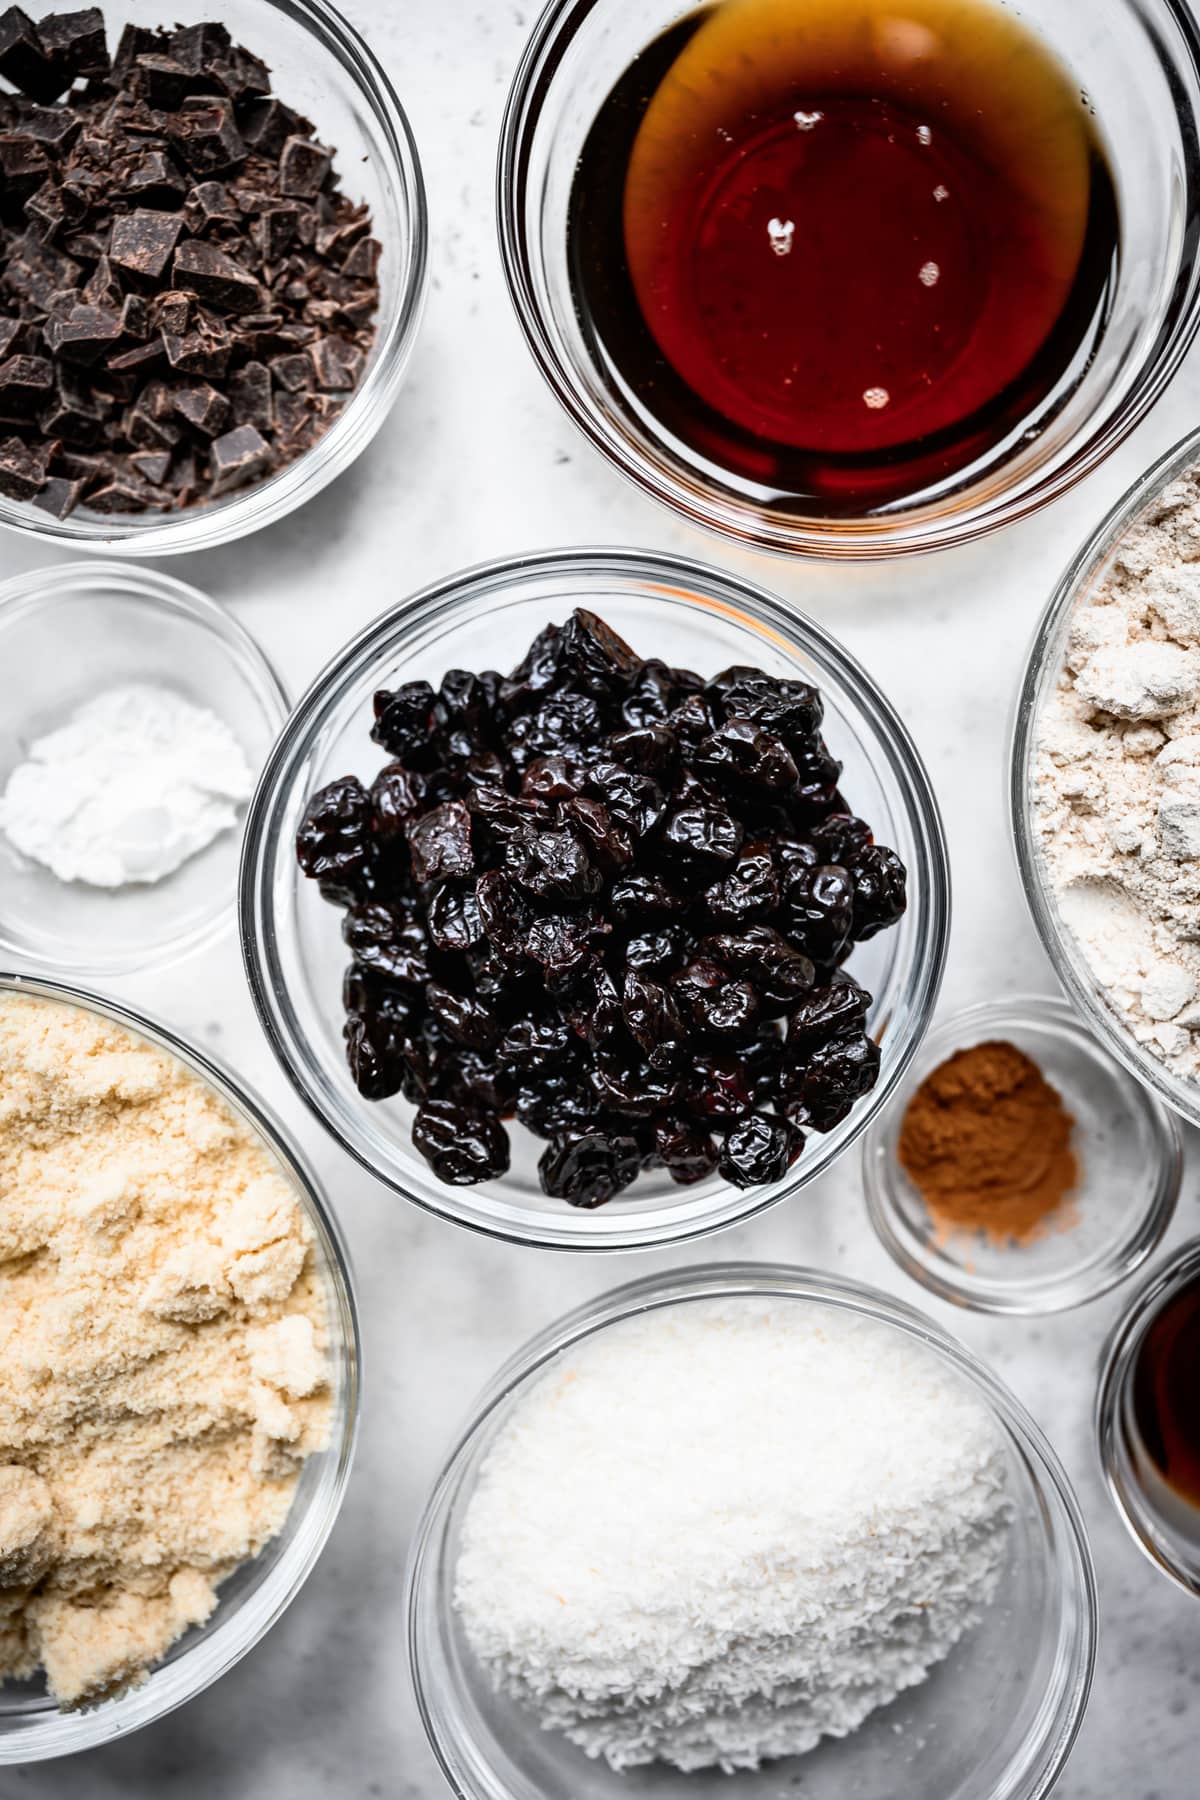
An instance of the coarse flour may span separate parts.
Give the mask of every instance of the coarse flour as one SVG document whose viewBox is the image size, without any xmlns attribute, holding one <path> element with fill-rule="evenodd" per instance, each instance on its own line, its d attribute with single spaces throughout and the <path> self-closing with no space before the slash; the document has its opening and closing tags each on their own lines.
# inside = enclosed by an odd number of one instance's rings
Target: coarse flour
<svg viewBox="0 0 1200 1800">
<path fill-rule="evenodd" d="M 1032 775 L 1032 813 L 1035 832 L 1061 916 L 1076 938 L 1106 1000 L 1137 1041 L 1184 1079 L 1200 1077 L 1200 480 L 1191 472 L 1171 485 L 1120 541 L 1102 583 L 1080 602 L 1071 621 L 1063 669 L 1038 721 Z"/>
<path fill-rule="evenodd" d="M 499 1688 L 615 1770 L 660 1759 L 684 1769 L 757 1767 L 761 1760 L 808 1751 L 825 1735 L 842 1736 L 930 1672 L 980 1616 L 1002 1576 L 1009 1516 L 1004 1454 L 987 1408 L 929 1351 L 889 1327 L 806 1301 L 744 1298 L 674 1305 L 611 1328 L 560 1356 L 508 1418 L 488 1454 L 466 1514 L 455 1594 L 468 1641 Z"/>
<path fill-rule="evenodd" d="M 109 888 L 160 881 L 237 822 L 237 807 L 248 799 L 254 782 L 242 750 L 228 726 L 212 712 L 195 706 L 170 689 L 136 683 L 103 692 L 85 703 L 62 726 L 31 743 L 26 760 L 12 772 L 0 802 L 0 827 L 17 850 L 53 871 L 60 879 Z"/>
</svg>

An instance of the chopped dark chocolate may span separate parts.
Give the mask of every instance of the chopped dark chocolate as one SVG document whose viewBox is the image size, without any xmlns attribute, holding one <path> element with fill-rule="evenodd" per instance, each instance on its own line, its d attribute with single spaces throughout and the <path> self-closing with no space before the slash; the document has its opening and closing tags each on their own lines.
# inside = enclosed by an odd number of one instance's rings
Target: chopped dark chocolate
<svg viewBox="0 0 1200 1800">
<path fill-rule="evenodd" d="M 273 472 L 308 449 L 329 428 L 361 381 L 374 340 L 379 250 L 367 209 L 340 193 L 329 148 L 315 140 L 313 124 L 271 93 L 268 69 L 216 22 L 156 30 L 126 25 L 110 63 L 102 11 L 92 6 L 35 19 L 17 6 L 0 11 L 0 75 L 16 92 L 0 92 L 0 493 L 64 518 L 78 504 L 105 513 L 176 509 L 234 491 Z"/>
<path fill-rule="evenodd" d="M 18 6 L 10 6 L 0 16 L 0 74 L 22 93 L 37 101 L 54 101 L 70 83 L 70 77 L 47 51 L 37 29 L 27 15 Z"/>
<path fill-rule="evenodd" d="M 196 382 L 176 389 L 174 396 L 174 408 L 177 414 L 204 436 L 211 438 L 219 436 L 229 422 L 231 411 L 230 401 L 208 383 Z"/>
<path fill-rule="evenodd" d="M 284 142 L 279 161 L 281 191 L 287 196 L 314 199 L 324 185 L 332 166 L 332 152 L 307 138 L 295 134 Z"/>
<path fill-rule="evenodd" d="M 18 437 L 12 436 L 0 443 L 0 492 L 13 499 L 24 500 L 32 499 L 46 483 L 46 469 L 44 459 L 37 456 Z"/>
<path fill-rule="evenodd" d="M 254 426 L 242 425 L 215 439 L 212 448 L 213 494 L 219 495 L 257 479 L 269 471 L 272 459 L 271 447 Z"/>
<path fill-rule="evenodd" d="M 261 289 L 253 275 L 215 245 L 202 240 L 190 239 L 180 244 L 173 260 L 174 286 L 192 291 L 203 301 L 221 313 L 244 313 L 253 311 L 261 300 Z"/>
<path fill-rule="evenodd" d="M 69 515 L 81 502 L 87 485 L 84 481 L 63 476 L 51 476 L 46 479 L 38 492 L 31 497 L 34 504 L 56 518 L 61 519 Z"/>
<path fill-rule="evenodd" d="M 109 255 L 113 265 L 135 276 L 156 280 L 161 276 L 175 249 L 183 222 L 178 214 L 138 207 L 132 212 L 114 220 Z"/>
</svg>

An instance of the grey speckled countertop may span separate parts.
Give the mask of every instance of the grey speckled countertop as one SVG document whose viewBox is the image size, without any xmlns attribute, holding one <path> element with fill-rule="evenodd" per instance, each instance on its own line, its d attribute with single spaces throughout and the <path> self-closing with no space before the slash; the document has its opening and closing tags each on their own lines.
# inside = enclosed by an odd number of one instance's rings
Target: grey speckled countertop
<svg viewBox="0 0 1200 1800">
<path fill-rule="evenodd" d="M 1052 582 L 1088 528 L 1141 468 L 1197 420 L 1200 368 L 1194 360 L 1137 438 L 1071 499 L 999 540 L 912 564 L 860 570 L 785 566 L 702 539 L 634 493 L 575 436 L 525 355 L 501 281 L 492 218 L 493 157 L 501 107 L 532 14 L 507 0 L 344 0 L 397 81 L 422 151 L 433 219 L 433 286 L 408 385 L 390 421 L 362 461 L 299 517 L 214 554 L 175 559 L 171 570 L 226 602 L 267 647 L 294 692 L 364 620 L 434 576 L 486 557 L 556 544 L 615 542 L 680 549 L 744 571 L 818 616 L 870 667 L 905 716 L 930 767 L 947 819 L 955 885 L 955 928 L 942 1011 L 998 991 L 1052 991 L 1054 983 L 1025 911 L 1009 847 L 1003 793 L 1008 714 L 1032 626 Z M 842 1270 L 924 1303 L 874 1243 L 865 1215 L 856 1153 L 789 1208 L 683 1256 L 571 1260 L 480 1241 L 404 1207 L 341 1156 L 294 1102 L 258 1033 L 231 934 L 215 953 L 153 982 L 125 982 L 119 991 L 219 1049 L 272 1101 L 313 1153 L 343 1218 L 357 1267 L 368 1362 L 361 1447 L 344 1511 L 320 1566 L 283 1621 L 233 1674 L 172 1718 L 110 1748 L 63 1763 L 0 1772 L 0 1800 L 438 1800 L 446 1791 L 422 1736 L 404 1668 L 402 1593 L 407 1536 L 456 1424 L 497 1362 L 565 1307 L 653 1267 L 717 1257 L 778 1258 Z M 1092 1460 L 1090 1417 L 1098 1345 L 1122 1301 L 1119 1294 L 1057 1321 L 995 1322 L 930 1306 L 1009 1381 L 1049 1433 L 1077 1484 L 1099 1568 L 1103 1629 L 1094 1697 L 1058 1800 L 1192 1800 L 1200 1745 L 1200 1611 L 1137 1554 L 1108 1505 Z M 1171 1244 L 1197 1233 L 1197 1144 L 1189 1142 L 1190 1169 Z M 0 574 L 52 559 L 9 536 L 0 541 Z"/>
</svg>

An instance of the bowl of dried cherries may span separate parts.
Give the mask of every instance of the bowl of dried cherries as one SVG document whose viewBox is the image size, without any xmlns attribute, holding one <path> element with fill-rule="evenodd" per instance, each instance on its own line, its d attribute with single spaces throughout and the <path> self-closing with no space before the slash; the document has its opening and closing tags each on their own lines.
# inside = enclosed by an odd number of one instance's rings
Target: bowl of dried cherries
<svg viewBox="0 0 1200 1800">
<path fill-rule="evenodd" d="M 322 0 L 232 0 L 217 24 L 198 0 L 128 2 L 76 11 L 0 10 L 0 524 L 61 543 L 151 555 L 210 547 L 282 518 L 346 468 L 376 433 L 398 391 L 418 327 L 427 276 L 425 196 L 414 141 L 393 85 L 357 34 Z"/>
<path fill-rule="evenodd" d="M 266 765 L 247 823 L 240 883 L 241 938 L 253 996 L 275 1051 L 298 1091 L 338 1141 L 398 1194 L 456 1222 L 517 1241 L 572 1248 L 623 1248 L 679 1241 L 736 1222 L 794 1193 L 834 1161 L 881 1107 L 920 1042 L 937 993 L 948 935 L 949 879 L 941 824 L 925 770 L 902 724 L 868 676 L 815 624 L 739 578 L 658 554 L 598 550 L 542 554 L 457 575 L 390 610 L 347 646 L 300 701 Z"/>
</svg>

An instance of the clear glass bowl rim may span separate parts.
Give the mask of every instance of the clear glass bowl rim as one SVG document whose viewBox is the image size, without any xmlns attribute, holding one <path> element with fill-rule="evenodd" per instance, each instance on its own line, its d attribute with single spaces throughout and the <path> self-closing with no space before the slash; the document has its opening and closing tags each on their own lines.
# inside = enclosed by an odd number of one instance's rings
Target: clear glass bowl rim
<svg viewBox="0 0 1200 1800">
<path fill-rule="evenodd" d="M 277 735 L 289 711 L 289 695 L 259 642 L 234 615 L 196 587 L 155 569 L 103 559 L 82 559 L 17 574 L 0 583 L 0 629 L 63 599 L 94 591 L 124 590 L 122 595 L 175 614 L 219 640 L 260 698 L 266 725 Z M 80 949 L 79 955 L 50 957 L 0 940 L 0 958 L 17 955 L 47 973 L 75 978 L 106 978 L 158 968 L 209 947 L 230 927 L 233 897 L 228 896 L 214 904 L 209 917 L 192 928 L 134 953 L 113 955 Z"/>
<path fill-rule="evenodd" d="M 1004 1800 L 1045 1800 L 1058 1779 L 1076 1739 L 1088 1701 L 1095 1661 L 1098 1620 L 1096 1579 L 1084 1519 L 1065 1470 L 1046 1436 L 1014 1394 L 980 1359 L 918 1309 L 870 1285 L 822 1271 L 780 1264 L 730 1262 L 675 1270 L 631 1281 L 579 1306 L 541 1330 L 505 1362 L 477 1398 L 432 1487 L 413 1538 L 406 1581 L 407 1639 L 411 1678 L 427 1739 L 456 1800 L 499 1800 L 499 1789 L 472 1785 L 470 1761 L 439 1730 L 423 1675 L 422 1612 L 437 1580 L 436 1566 L 446 1519 L 473 1452 L 497 1410 L 561 1351 L 626 1318 L 684 1301 L 770 1295 L 832 1304 L 902 1331 L 933 1350 L 984 1397 L 1009 1430 L 1043 1490 L 1049 1490 L 1062 1508 L 1069 1565 L 1059 1564 L 1060 1581 L 1070 1583 L 1082 1623 L 1058 1712 L 1030 1759 L 1024 1784 L 1007 1794 Z M 441 1614 L 436 1598 L 428 1604 Z"/>
<path fill-rule="evenodd" d="M 1114 1255 L 1086 1288 L 1073 1287 L 1066 1272 L 1044 1291 L 1024 1292 L 1018 1280 L 975 1286 L 956 1280 L 952 1269 L 923 1260 L 896 1227 L 892 1161 L 880 1140 L 891 1111 L 876 1116 L 863 1140 L 863 1177 L 868 1214 L 877 1236 L 897 1266 L 937 1297 L 972 1311 L 996 1315 L 1032 1317 L 1067 1311 L 1101 1297 L 1132 1275 L 1157 1248 L 1174 1215 L 1182 1180 L 1184 1147 L 1173 1115 L 1141 1083 L 1132 1084 L 1130 1100 L 1141 1108 L 1158 1148 L 1157 1165 L 1137 1231 L 1116 1247 Z M 953 1053 L 963 1034 L 992 1021 L 1002 1026 L 1032 1020 L 1072 1033 L 1096 1059 L 1104 1055 L 1103 1047 L 1093 1041 L 1076 1009 L 1059 997 L 1019 993 L 1001 1000 L 976 1002 L 936 1022 L 923 1040 L 922 1051 L 930 1057 Z M 900 1109 L 904 1096 L 896 1094 L 892 1109 Z"/>
<path fill-rule="evenodd" d="M 1191 1124 L 1200 1125 L 1200 1083 L 1192 1099 L 1157 1060 L 1143 1053 L 1104 1003 L 1091 991 L 1071 950 L 1071 935 L 1059 919 L 1056 904 L 1041 875 L 1029 796 L 1029 772 L 1036 745 L 1039 692 L 1063 625 L 1077 601 L 1086 594 L 1121 536 L 1154 497 L 1200 458 L 1200 430 L 1194 430 L 1171 447 L 1119 499 L 1074 556 L 1054 590 L 1037 626 L 1018 690 L 1012 722 L 1008 801 L 1011 829 L 1019 875 L 1033 921 L 1057 977 L 1076 1008 L 1113 1057 L 1168 1107 Z"/>
<path fill-rule="evenodd" d="M 938 502 L 891 517 L 827 523 L 804 515 L 793 525 L 774 515 L 757 515 L 749 504 L 725 499 L 696 474 L 687 485 L 675 474 L 659 471 L 639 450 L 595 415 L 540 303 L 529 271 L 541 258 L 527 243 L 522 203 L 531 139 L 557 66 L 580 25 L 599 7 L 616 0 L 548 0 L 535 23 L 512 82 L 502 120 L 495 175 L 496 219 L 505 283 L 528 349 L 559 404 L 584 436 L 626 479 L 700 528 L 775 555 L 869 562 L 912 553 L 924 554 L 977 539 L 1034 514 L 1084 479 L 1134 430 L 1170 384 L 1200 327 L 1200 257 L 1185 254 L 1163 321 L 1134 386 L 1117 412 L 1094 428 L 1088 425 L 1064 462 L 1014 494 L 1003 489 L 999 470 L 989 484 L 991 498 L 942 522 Z M 1137 14 L 1160 56 L 1163 50 L 1163 19 L 1178 30 L 1192 73 L 1200 80 L 1200 21 L 1185 0 L 1109 0 Z M 1200 116 L 1180 111 L 1180 139 L 1185 162 L 1187 239 L 1200 229 Z M 1170 83 L 1180 110 L 1184 99 L 1172 70 Z"/>
<path fill-rule="evenodd" d="M 337 1305 L 331 1321 L 331 1348 L 344 1359 L 344 1404 L 332 1421 L 330 1446 L 323 1454 L 336 1459 L 333 1483 L 326 1497 L 324 1514 L 284 1592 L 269 1609 L 257 1606 L 258 1594 L 247 1595 L 236 1616 L 248 1618 L 241 1632 L 225 1643 L 199 1637 L 192 1647 L 185 1636 L 181 1653 L 146 1686 L 89 1711 L 42 1713 L 33 1725 L 0 1737 L 0 1765 L 42 1761 L 112 1742 L 154 1722 L 197 1696 L 228 1672 L 259 1643 L 292 1603 L 316 1564 L 340 1512 L 354 1457 L 360 1417 L 362 1345 L 352 1266 L 343 1234 L 317 1175 L 271 1111 L 230 1067 L 207 1051 L 200 1050 L 170 1026 L 119 1002 L 68 983 L 0 969 L 0 993 L 26 994 L 83 1008 L 108 1018 L 170 1054 L 207 1082 L 258 1131 L 293 1181 L 312 1224 Z M 113 1707 L 123 1708 L 122 1720 L 111 1723 Z M 290 1512 L 282 1533 L 290 1530 L 294 1518 Z"/>
<path fill-rule="evenodd" d="M 1094 1441 L 1103 1481 L 1115 1508 L 1130 1537 L 1149 1560 L 1160 1571 L 1191 1595 L 1200 1597 L 1200 1578 L 1176 1563 L 1148 1529 L 1135 1494 L 1122 1476 L 1122 1461 L 1117 1448 L 1120 1437 L 1120 1409 L 1125 1390 L 1144 1331 L 1164 1301 L 1200 1275 L 1200 1239 L 1193 1239 L 1153 1270 L 1116 1321 L 1102 1350 L 1094 1416 Z"/>
<path fill-rule="evenodd" d="M 430 1201 L 375 1164 L 326 1112 L 306 1070 L 298 1065 L 276 1015 L 275 983 L 268 959 L 275 930 L 270 880 L 275 813 L 286 799 L 291 768 L 313 736 L 312 723 L 355 683 L 363 669 L 399 651 L 415 628 L 440 615 L 469 611 L 485 596 L 531 576 L 551 575 L 568 583 L 577 575 L 599 574 L 632 584 L 683 584 L 724 601 L 815 651 L 867 717 L 888 753 L 892 772 L 900 785 L 920 858 L 925 911 L 917 957 L 908 975 L 913 1024 L 894 1065 L 859 1105 L 838 1154 L 843 1155 L 886 1102 L 920 1044 L 936 1003 L 948 948 L 951 901 L 950 866 L 940 812 L 926 768 L 900 716 L 856 659 L 816 621 L 736 574 L 668 552 L 585 545 L 493 560 L 444 577 L 384 612 L 359 633 L 328 664 L 297 703 L 264 768 L 248 812 L 242 846 L 238 908 L 243 960 L 252 998 L 266 1037 L 294 1088 L 337 1143 L 376 1178 L 406 1200 L 466 1228 L 515 1243 L 579 1253 L 605 1254 L 685 1242 L 740 1223 L 794 1196 L 818 1171 L 806 1175 L 804 1157 L 794 1166 L 789 1183 L 763 1200 L 753 1188 L 717 1217 L 654 1230 L 636 1227 L 603 1240 L 563 1240 L 549 1221 L 519 1231 L 461 1215 L 453 1186 Z"/>
<path fill-rule="evenodd" d="M 396 397 L 417 336 L 429 282 L 429 221 L 425 186 L 414 134 L 389 75 L 358 30 L 327 0 L 261 0 L 268 9 L 285 14 L 305 28 L 324 54 L 333 55 L 365 100 L 386 142 L 393 177 L 408 212 L 406 237 L 384 253 L 403 257 L 404 275 L 390 317 L 379 316 L 376 350 L 366 375 L 343 412 L 311 448 L 274 475 L 219 504 L 122 524 L 119 518 L 57 521 L 31 504 L 0 497 L 0 526 L 49 545 L 104 555 L 164 556 L 217 547 L 275 523 L 311 500 L 360 455 L 381 427 Z"/>
</svg>

